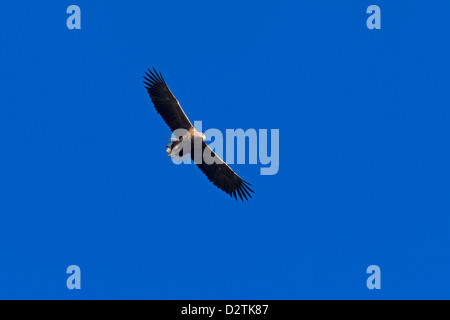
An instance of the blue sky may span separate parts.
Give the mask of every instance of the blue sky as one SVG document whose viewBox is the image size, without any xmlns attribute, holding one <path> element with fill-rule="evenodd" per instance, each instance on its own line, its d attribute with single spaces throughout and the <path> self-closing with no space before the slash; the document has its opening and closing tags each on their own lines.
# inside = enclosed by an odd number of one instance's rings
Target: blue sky
<svg viewBox="0 0 450 320">
<path fill-rule="evenodd" d="M 448 15 L 450 4 L 446 1 L 308 1 L 130 1 L 126 2 L 94 1 L 4 2 L 0 11 L 0 149 L 0 299 L 413 299 L 450 298 L 449 215 L 449 69 Z M 155 111 L 141 81 L 145 69 L 152 66 L 160 70 L 191 120 L 202 121 L 204 129 L 280 129 L 280 171 L 274 176 L 260 176 L 260 165 L 232 165 L 236 172 L 254 185 L 255 198 L 246 203 L 235 202 L 209 182 L 195 166 L 175 166 L 164 152 L 170 131 Z M 81 8 L 81 30 L 66 29 L 66 8 L 74 3 Z M 81 290 L 66 289 L 66 269 L 70 264 L 81 267 Z M 381 8 L 381 30 L 366 29 L 367 7 L 374 4 Z M 381 270 L 381 290 L 368 290 L 366 267 L 377 264 Z"/>
</svg>

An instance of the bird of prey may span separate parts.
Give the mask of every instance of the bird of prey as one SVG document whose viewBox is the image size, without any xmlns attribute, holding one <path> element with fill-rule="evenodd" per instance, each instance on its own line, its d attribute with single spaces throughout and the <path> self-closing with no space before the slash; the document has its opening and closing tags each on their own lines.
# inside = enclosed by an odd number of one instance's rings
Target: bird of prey
<svg viewBox="0 0 450 320">
<path fill-rule="evenodd" d="M 237 195 L 243 202 L 243 198 L 248 199 L 254 191 L 248 185 L 252 185 L 241 178 L 219 157 L 214 152 L 205 141 L 205 136 L 195 129 L 184 112 L 179 103 L 168 87 L 161 73 L 158 73 L 153 67 L 153 71 L 149 69 L 145 74 L 143 81 L 156 110 L 161 116 L 172 132 L 176 135 L 177 131 L 186 132 L 175 139 L 168 139 L 172 142 L 168 144 L 166 149 L 168 156 L 176 158 L 187 156 L 186 149 L 188 150 L 191 158 L 200 169 L 213 184 L 237 200 Z M 201 153 L 196 151 L 201 149 Z"/>
</svg>

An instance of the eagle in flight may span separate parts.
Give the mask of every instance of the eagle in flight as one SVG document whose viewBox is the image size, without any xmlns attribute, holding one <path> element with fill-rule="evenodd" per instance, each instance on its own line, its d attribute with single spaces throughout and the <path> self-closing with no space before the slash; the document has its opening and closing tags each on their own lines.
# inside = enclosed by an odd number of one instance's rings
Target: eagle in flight
<svg viewBox="0 0 450 320">
<path fill-rule="evenodd" d="M 215 153 L 208 145 L 205 141 L 205 136 L 195 129 L 181 107 L 179 103 L 168 87 L 161 73 L 158 73 L 153 67 L 153 71 L 149 69 L 144 78 L 144 83 L 156 110 L 162 117 L 176 137 L 181 132 L 184 134 L 179 135 L 178 139 L 169 138 L 170 142 L 167 146 L 167 150 L 168 156 L 176 158 L 187 156 L 187 149 L 191 158 L 200 169 L 213 184 L 237 200 L 237 195 L 243 202 L 243 198 L 248 199 L 254 191 L 248 185 L 252 185 L 241 178 L 221 159 Z M 201 152 L 196 151 L 201 147 Z"/>
</svg>

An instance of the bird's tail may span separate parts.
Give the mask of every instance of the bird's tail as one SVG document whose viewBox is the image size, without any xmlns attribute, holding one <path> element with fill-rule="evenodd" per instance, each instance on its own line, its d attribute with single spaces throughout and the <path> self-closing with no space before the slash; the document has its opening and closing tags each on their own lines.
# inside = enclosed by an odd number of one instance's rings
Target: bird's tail
<svg viewBox="0 0 450 320">
<path fill-rule="evenodd" d="M 168 156 L 171 157 L 172 148 L 173 144 L 173 142 L 172 142 L 166 145 L 166 151 Z"/>
<path fill-rule="evenodd" d="M 174 138 L 168 138 L 166 139 L 170 141 L 170 143 L 166 145 L 166 151 L 169 157 L 173 156 L 172 155 L 172 150 L 174 146 L 174 145 L 178 140 Z"/>
</svg>

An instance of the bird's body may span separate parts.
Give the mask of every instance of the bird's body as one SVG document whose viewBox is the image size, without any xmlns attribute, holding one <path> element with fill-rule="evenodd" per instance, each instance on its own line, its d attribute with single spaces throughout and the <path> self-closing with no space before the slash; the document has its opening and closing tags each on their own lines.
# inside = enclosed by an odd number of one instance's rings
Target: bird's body
<svg viewBox="0 0 450 320">
<path fill-rule="evenodd" d="M 166 149 L 168 156 L 179 158 L 185 157 L 189 154 L 194 162 L 202 171 L 212 183 L 225 192 L 236 199 L 238 195 L 241 200 L 251 198 L 251 192 L 255 192 L 249 186 L 250 184 L 242 179 L 219 157 L 214 152 L 206 143 L 204 134 L 195 129 L 187 117 L 177 100 L 168 87 L 160 73 L 154 69 L 146 74 L 144 83 L 157 112 L 161 115 L 163 119 L 177 138 L 171 140 Z"/>
<path fill-rule="evenodd" d="M 168 138 L 172 141 L 167 147 L 168 156 L 172 157 L 181 158 L 187 155 L 183 155 L 183 151 L 187 149 L 193 150 L 195 145 L 195 141 L 200 142 L 205 139 L 204 134 L 196 130 L 195 127 L 192 127 L 177 139 Z"/>
</svg>

